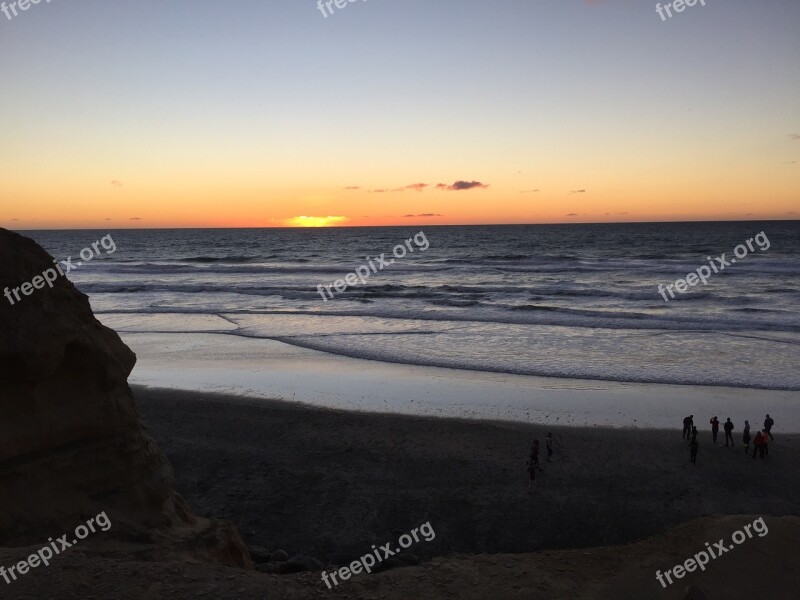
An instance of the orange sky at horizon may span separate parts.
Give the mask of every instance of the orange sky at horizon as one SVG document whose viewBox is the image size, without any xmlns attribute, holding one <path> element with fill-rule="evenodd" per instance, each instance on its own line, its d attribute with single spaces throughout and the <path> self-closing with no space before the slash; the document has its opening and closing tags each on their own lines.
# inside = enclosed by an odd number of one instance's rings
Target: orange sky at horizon
<svg viewBox="0 0 800 600">
<path fill-rule="evenodd" d="M 63 159 L 53 160 L 46 179 L 36 163 L 16 156 L 0 183 L 0 226 L 13 229 L 285 227 L 325 224 L 339 226 L 522 224 L 592 222 L 792 219 L 800 216 L 800 163 L 783 159 L 800 152 L 800 140 L 773 137 L 770 150 L 759 156 L 725 154 L 717 147 L 713 163 L 699 148 L 690 153 L 656 151 L 640 158 L 625 149 L 606 148 L 606 155 L 593 161 L 588 151 L 566 154 L 522 153 L 518 164 L 509 169 L 505 161 L 475 149 L 463 163 L 426 156 L 436 167 L 427 166 L 417 157 L 393 164 L 380 158 L 363 158 L 360 169 L 342 164 L 315 171 L 311 165 L 322 161 L 324 151 L 305 157 L 272 157 L 262 163 L 257 153 L 240 150 L 236 161 L 202 148 L 176 162 L 170 153 L 148 161 L 145 149 L 128 149 L 138 166 L 122 168 L 96 149 L 79 151 Z M 323 217 L 339 217 L 320 224 Z"/>
<path fill-rule="evenodd" d="M 0 226 L 10 229 L 188 228 L 291 227 L 346 226 L 524 224 L 586 222 L 686 221 L 727 220 L 775 220 L 800 218 L 800 208 L 788 172 L 782 185 L 778 177 L 756 192 L 743 186 L 725 192 L 699 181 L 690 186 L 629 186 L 620 194 L 607 181 L 571 190 L 563 186 L 559 189 L 515 182 L 523 177 L 510 177 L 501 185 L 485 179 L 487 187 L 459 190 L 437 190 L 434 183 L 422 190 L 391 191 L 413 185 L 316 187 L 299 190 L 230 186 L 230 193 L 211 185 L 196 189 L 187 197 L 187 190 L 155 185 L 144 187 L 118 180 L 107 180 L 105 184 L 66 185 L 61 189 L 73 189 L 71 193 L 54 194 L 46 185 L 17 184 L 9 191 L 9 181 L 0 183 L 0 194 L 4 198 L 0 211 Z"/>
</svg>

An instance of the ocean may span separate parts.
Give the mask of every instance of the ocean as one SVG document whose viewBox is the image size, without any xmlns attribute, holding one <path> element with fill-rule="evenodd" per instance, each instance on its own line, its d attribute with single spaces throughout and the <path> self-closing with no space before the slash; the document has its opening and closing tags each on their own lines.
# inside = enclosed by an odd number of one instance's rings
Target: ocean
<svg viewBox="0 0 800 600">
<path fill-rule="evenodd" d="M 377 228 L 25 231 L 56 258 L 77 257 L 81 249 L 110 233 L 118 250 L 87 262 L 68 276 L 87 295 L 98 318 L 127 316 L 128 332 L 217 332 L 232 336 L 269 339 L 325 352 L 379 361 L 563 378 L 800 390 L 800 221 L 630 224 L 381 227 Z M 425 250 L 411 242 L 413 251 L 358 284 L 324 301 L 317 286 L 329 285 L 383 253 L 390 259 L 394 247 L 422 231 L 430 247 Z M 748 254 L 666 303 L 657 285 L 670 284 L 725 253 L 729 263 L 736 247 L 762 232 L 770 244 L 763 252 L 757 242 Z"/>
</svg>

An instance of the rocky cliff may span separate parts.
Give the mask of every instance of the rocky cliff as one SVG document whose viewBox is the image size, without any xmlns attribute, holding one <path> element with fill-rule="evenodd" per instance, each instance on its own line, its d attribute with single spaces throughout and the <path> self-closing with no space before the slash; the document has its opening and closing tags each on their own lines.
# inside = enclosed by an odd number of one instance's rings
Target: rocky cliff
<svg viewBox="0 0 800 600">
<path fill-rule="evenodd" d="M 173 487 L 171 466 L 146 432 L 138 416 L 127 380 L 137 357 L 114 332 L 101 324 L 93 315 L 88 299 L 64 275 L 53 276 L 54 260 L 32 240 L 0 228 L 0 458 L 0 546 L 42 544 L 105 510 L 113 527 L 102 535 L 173 546 L 184 555 L 201 560 L 253 568 L 248 553 L 231 524 L 195 517 Z"/>
</svg>

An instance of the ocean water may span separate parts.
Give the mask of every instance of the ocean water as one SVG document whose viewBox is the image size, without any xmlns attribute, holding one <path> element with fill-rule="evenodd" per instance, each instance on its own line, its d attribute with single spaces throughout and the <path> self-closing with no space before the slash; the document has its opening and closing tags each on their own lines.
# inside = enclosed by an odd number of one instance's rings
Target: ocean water
<svg viewBox="0 0 800 600">
<path fill-rule="evenodd" d="M 118 249 L 84 264 L 68 276 L 89 298 L 99 319 L 113 317 L 118 329 L 131 332 L 218 332 L 231 336 L 269 339 L 336 354 L 380 361 L 554 377 L 800 390 L 800 221 L 512 226 L 455 226 L 301 229 L 42 231 L 25 232 L 58 259 L 72 255 L 109 233 Z M 674 282 L 723 253 L 730 262 L 736 246 L 762 232 L 770 244 L 765 252 L 754 242 L 754 251 L 667 303 L 656 286 Z M 316 286 L 329 285 L 383 252 L 391 259 L 394 246 L 422 231 L 429 246 L 425 251 L 412 242 L 414 251 L 325 302 Z"/>
</svg>

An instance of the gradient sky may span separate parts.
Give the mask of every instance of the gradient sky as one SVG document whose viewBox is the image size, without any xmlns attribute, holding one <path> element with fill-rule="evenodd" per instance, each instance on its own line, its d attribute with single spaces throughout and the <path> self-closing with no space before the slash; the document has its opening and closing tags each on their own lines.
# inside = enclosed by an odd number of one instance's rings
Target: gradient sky
<svg viewBox="0 0 800 600">
<path fill-rule="evenodd" d="M 288 224 L 370 225 L 800 218 L 800 1 L 707 0 L 662 22 L 653 2 L 640 0 L 358 0 L 324 19 L 313 0 L 54 0 L 34 5 L 10 21 L 0 12 L 0 226 L 14 229 L 67 228 L 282 226 Z"/>
</svg>

